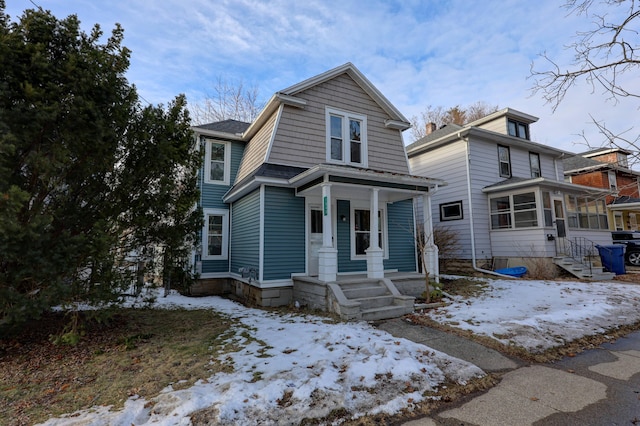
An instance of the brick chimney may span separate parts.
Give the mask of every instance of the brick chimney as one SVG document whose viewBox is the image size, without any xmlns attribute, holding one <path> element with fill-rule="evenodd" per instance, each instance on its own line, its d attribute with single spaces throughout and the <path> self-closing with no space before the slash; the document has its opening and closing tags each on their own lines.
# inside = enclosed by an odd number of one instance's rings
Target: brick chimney
<svg viewBox="0 0 640 426">
<path fill-rule="evenodd" d="M 432 122 L 430 122 L 426 124 L 426 133 L 424 134 L 428 135 L 435 131 L 436 131 L 436 124 Z"/>
</svg>

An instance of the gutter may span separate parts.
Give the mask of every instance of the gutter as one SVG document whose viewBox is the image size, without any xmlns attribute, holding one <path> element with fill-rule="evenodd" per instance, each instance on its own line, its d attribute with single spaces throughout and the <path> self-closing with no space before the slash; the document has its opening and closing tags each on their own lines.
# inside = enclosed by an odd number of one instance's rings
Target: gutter
<svg viewBox="0 0 640 426">
<path fill-rule="evenodd" d="M 476 257 L 474 223 L 473 213 L 472 192 L 471 186 L 469 140 L 468 137 L 462 137 L 461 132 L 458 132 L 458 137 L 465 142 L 466 165 L 467 179 L 467 190 L 469 209 L 469 218 L 471 238 L 472 264 L 473 269 L 479 272 L 492 275 L 499 276 L 499 277 L 513 279 L 514 277 L 498 273 L 496 272 L 477 267 Z"/>
</svg>

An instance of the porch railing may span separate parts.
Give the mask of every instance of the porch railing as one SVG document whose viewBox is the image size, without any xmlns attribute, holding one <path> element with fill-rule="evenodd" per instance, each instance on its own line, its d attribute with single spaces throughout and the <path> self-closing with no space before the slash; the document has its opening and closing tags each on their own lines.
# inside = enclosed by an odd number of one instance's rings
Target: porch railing
<svg viewBox="0 0 640 426">
<path fill-rule="evenodd" d="M 588 270 L 590 275 L 592 274 L 593 260 L 591 259 L 599 257 L 599 252 L 594 242 L 583 237 L 575 237 L 571 239 L 567 238 L 557 238 L 555 246 L 556 250 L 556 256 L 568 257 L 578 264 L 582 265 L 583 270 Z M 605 247 L 598 246 L 602 249 L 611 251 Z"/>
</svg>

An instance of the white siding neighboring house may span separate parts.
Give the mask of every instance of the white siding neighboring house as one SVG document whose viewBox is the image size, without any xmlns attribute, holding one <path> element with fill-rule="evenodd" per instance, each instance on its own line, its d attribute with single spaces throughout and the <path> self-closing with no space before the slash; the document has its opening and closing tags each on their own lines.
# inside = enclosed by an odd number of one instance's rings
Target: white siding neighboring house
<svg viewBox="0 0 640 426">
<path fill-rule="evenodd" d="M 434 226 L 444 226 L 457 233 L 460 247 L 455 258 L 471 262 L 475 269 L 490 269 L 496 258 L 512 259 L 516 262 L 532 258 L 553 258 L 577 243 L 588 245 L 611 244 L 606 217 L 598 213 L 598 207 L 608 192 L 564 182 L 562 159 L 572 153 L 530 141 L 530 127 L 538 118 L 513 109 L 506 108 L 464 126 L 448 125 L 436 130 L 406 148 L 412 173 L 446 180 L 448 186 L 432 196 L 432 214 Z M 588 211 L 576 211 L 576 200 L 584 200 L 589 207 Z"/>
</svg>

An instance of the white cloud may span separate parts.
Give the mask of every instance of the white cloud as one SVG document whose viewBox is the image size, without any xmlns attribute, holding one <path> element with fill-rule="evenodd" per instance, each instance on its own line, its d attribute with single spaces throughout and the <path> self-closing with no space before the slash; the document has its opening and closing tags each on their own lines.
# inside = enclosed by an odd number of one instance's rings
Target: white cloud
<svg viewBox="0 0 640 426">
<path fill-rule="evenodd" d="M 346 62 L 352 62 L 408 117 L 417 114 L 428 105 L 440 106 L 468 105 L 480 100 L 503 107 L 510 106 L 541 118 L 531 130 L 538 141 L 578 151 L 570 142 L 584 130 L 597 142 L 599 137 L 592 135 L 589 114 L 626 129 L 637 122 L 637 103 L 626 101 L 616 106 L 606 101 L 598 88 L 594 94 L 586 84 L 576 85 L 554 115 L 539 94 L 532 96 L 533 79 L 528 79 L 532 62 L 538 67 L 546 66 L 537 55 L 544 52 L 564 66 L 570 65 L 573 53 L 565 48 L 578 30 L 588 28 L 590 22 L 582 16 L 571 15 L 555 0 L 524 2 L 517 0 L 494 0 L 471 2 L 463 0 L 434 1 L 357 1 L 227 0 L 212 2 L 205 0 L 126 1 L 114 0 L 108 4 L 74 0 L 40 0 L 41 6 L 60 17 L 76 12 L 87 30 L 98 21 L 107 32 L 119 21 L 125 29 L 125 44 L 133 50 L 129 79 L 136 84 L 141 95 L 153 103 L 166 103 L 179 93 L 186 93 L 190 100 L 203 98 L 219 76 L 259 86 L 262 99 L 268 99 L 273 92 Z M 14 16 L 33 6 L 28 0 L 13 0 L 6 11 Z M 628 81 L 640 93 L 640 79 Z M 624 11 L 611 9 L 612 19 Z"/>
</svg>

